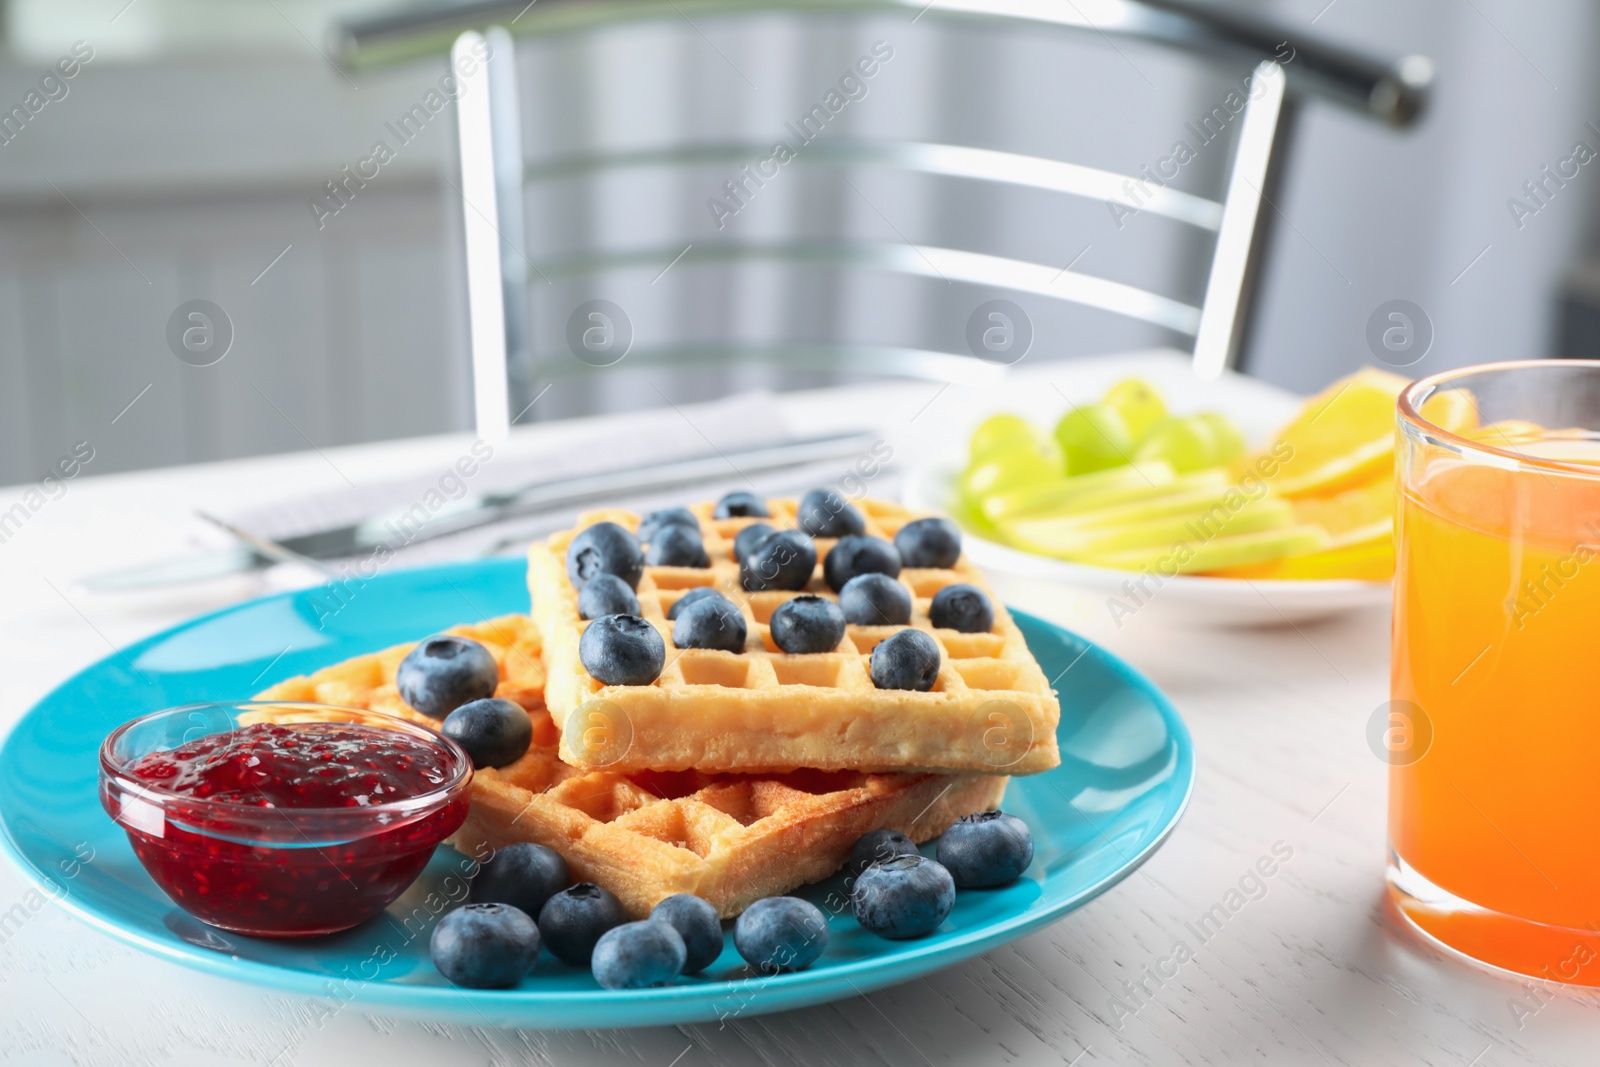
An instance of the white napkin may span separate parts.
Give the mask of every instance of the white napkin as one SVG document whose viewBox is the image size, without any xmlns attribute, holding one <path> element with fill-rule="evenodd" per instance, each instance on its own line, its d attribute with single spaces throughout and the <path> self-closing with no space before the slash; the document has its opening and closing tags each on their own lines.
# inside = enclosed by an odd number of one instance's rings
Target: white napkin
<svg viewBox="0 0 1600 1067">
<path fill-rule="evenodd" d="M 406 530 L 427 531 L 426 519 L 445 516 L 453 503 L 489 493 L 512 491 L 535 483 L 611 472 L 635 466 L 719 454 L 729 459 L 726 479 L 608 502 L 640 510 L 716 497 L 734 488 L 778 495 L 836 482 L 843 466 L 837 461 L 745 478 L 736 468 L 739 452 L 781 442 L 791 436 L 773 395 L 758 391 L 714 401 L 585 420 L 554 435 L 549 431 L 560 423 L 539 424 L 538 433 L 513 433 L 512 440 L 492 447 L 481 441 L 464 447 L 456 465 L 409 471 L 383 483 L 288 498 L 225 515 L 230 522 L 272 541 L 394 512 L 408 512 L 424 522 L 409 525 L 390 543 L 396 547 L 393 563 L 403 566 L 496 553 L 521 553 L 528 541 L 572 524 L 578 513 L 600 505 L 591 503 L 429 539 L 406 540 Z"/>
</svg>

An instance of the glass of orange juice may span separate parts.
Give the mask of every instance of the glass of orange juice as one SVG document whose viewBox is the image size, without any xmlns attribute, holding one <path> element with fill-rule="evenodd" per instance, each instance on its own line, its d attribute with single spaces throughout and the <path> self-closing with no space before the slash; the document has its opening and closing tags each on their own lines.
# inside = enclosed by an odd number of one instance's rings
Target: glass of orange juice
<svg viewBox="0 0 1600 1067">
<path fill-rule="evenodd" d="M 1390 890 L 1402 914 L 1431 937 L 1473 958 L 1519 973 L 1583 985 L 1600 985 L 1600 362 L 1559 360 L 1493 364 L 1439 374 L 1414 383 L 1400 395 L 1391 701 L 1388 707 Z M 1455 426 L 1462 410 L 1476 409 L 1476 428 L 1450 433 L 1430 423 L 1423 414 L 1451 410 Z"/>
</svg>

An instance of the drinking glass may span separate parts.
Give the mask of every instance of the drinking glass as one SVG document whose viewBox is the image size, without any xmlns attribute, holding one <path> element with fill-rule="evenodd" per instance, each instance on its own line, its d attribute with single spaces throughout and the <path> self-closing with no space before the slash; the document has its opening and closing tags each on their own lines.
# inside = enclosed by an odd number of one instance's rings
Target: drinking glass
<svg viewBox="0 0 1600 1067">
<path fill-rule="evenodd" d="M 1559 360 L 1489 364 L 1435 375 L 1408 386 L 1398 404 L 1396 537 L 1391 694 L 1383 736 L 1389 759 L 1389 886 L 1401 913 L 1425 933 L 1474 959 L 1527 975 L 1585 985 L 1600 985 L 1600 705 L 1600 362 Z M 1475 408 L 1477 427 L 1450 433 L 1435 422 L 1469 422 Z"/>
</svg>

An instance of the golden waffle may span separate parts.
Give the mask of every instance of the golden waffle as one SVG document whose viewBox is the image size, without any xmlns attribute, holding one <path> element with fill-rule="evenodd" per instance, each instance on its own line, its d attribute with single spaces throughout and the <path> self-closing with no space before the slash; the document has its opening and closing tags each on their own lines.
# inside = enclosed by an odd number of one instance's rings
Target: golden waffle
<svg viewBox="0 0 1600 1067">
<path fill-rule="evenodd" d="M 557 732 L 543 705 L 544 674 L 538 630 L 528 618 L 514 615 L 447 631 L 483 643 L 501 666 L 501 681 L 495 695 L 522 704 L 534 721 L 534 741 L 527 754 L 507 768 L 475 772 L 469 819 L 449 842 L 473 857 L 518 840 L 544 844 L 564 855 L 576 879 L 594 881 L 616 894 L 632 916 L 642 917 L 665 896 L 687 891 L 707 899 L 726 918 L 737 914 L 754 901 L 824 878 L 838 869 L 859 835 L 876 828 L 897 828 L 919 842 L 935 837 L 962 815 L 999 807 L 1006 777 L 802 772 L 778 777 L 727 776 L 581 771 L 561 762 L 556 755 Z M 273 686 L 255 699 L 330 703 L 397 714 L 432 726 L 437 723 L 407 707 L 395 687 L 395 669 L 414 644 L 355 658 Z M 305 718 L 303 712 L 269 716 L 280 722 Z"/>
<path fill-rule="evenodd" d="M 646 566 L 637 590 L 641 615 L 663 632 L 667 661 L 657 682 L 646 686 L 602 686 L 582 667 L 578 645 L 584 626 L 564 563 L 567 546 L 582 527 L 607 519 L 636 531 L 640 516 L 621 510 L 589 512 L 577 526 L 530 548 L 529 584 L 536 621 L 545 636 L 549 711 L 561 732 L 560 757 L 572 765 L 637 770 L 772 773 L 796 768 L 1032 774 L 1058 766 L 1058 700 L 1011 617 L 991 592 L 995 621 L 993 632 L 973 634 L 933 628 L 927 615 L 932 595 L 949 584 L 969 583 L 989 591 L 978 570 L 963 556 L 952 569 L 904 569 L 898 578 L 914 598 L 911 625 L 932 635 L 942 654 L 938 680 L 930 692 L 877 689 L 869 676 L 869 653 L 902 626 L 853 626 L 832 654 L 788 655 L 776 650 L 767 624 L 776 608 L 799 592 L 743 590 L 731 549 L 737 531 L 755 521 L 795 529 L 796 500 L 774 499 L 771 519 L 712 519 L 709 502 L 689 508 L 698 516 L 710 568 Z M 744 652 L 674 648 L 667 610 L 685 591 L 712 584 L 732 600 L 746 617 L 747 643 Z M 913 516 L 898 505 L 868 499 L 859 504 L 869 534 L 889 539 Z M 818 565 L 805 591 L 838 600 L 822 579 L 822 562 L 835 539 L 817 538 Z"/>
<path fill-rule="evenodd" d="M 308 675 L 279 682 L 253 699 L 260 701 L 278 700 L 342 706 L 387 713 L 436 729 L 440 721 L 414 710 L 401 698 L 395 681 L 399 664 L 415 646 L 415 642 L 352 658 Z M 509 615 L 477 624 L 453 627 L 448 632 L 479 642 L 492 654 L 500 669 L 500 680 L 495 695 L 522 705 L 538 720 L 543 709 L 546 680 L 540 632 L 529 617 L 521 615 Z M 289 713 L 274 713 L 272 721 L 291 722 L 307 718 Z"/>
</svg>

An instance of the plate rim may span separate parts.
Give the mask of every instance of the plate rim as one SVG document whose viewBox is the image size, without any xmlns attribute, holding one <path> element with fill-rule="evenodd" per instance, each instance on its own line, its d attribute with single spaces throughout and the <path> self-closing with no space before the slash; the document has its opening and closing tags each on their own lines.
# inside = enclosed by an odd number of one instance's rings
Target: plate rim
<svg viewBox="0 0 1600 1067">
<path fill-rule="evenodd" d="M 828 970 L 734 979 L 711 979 L 655 989 L 597 992 L 593 990 L 475 990 L 393 981 L 362 981 L 357 997 L 364 1007 L 404 1008 L 421 1016 L 457 1018 L 467 1007 L 526 1025 L 547 1026 L 546 1018 L 559 1013 L 570 1017 L 578 1007 L 618 1013 L 634 1008 L 639 1018 L 597 1024 L 573 1018 L 567 1025 L 615 1027 L 686 1024 L 716 1020 L 715 998 L 748 990 L 757 982 L 760 996 L 737 1014 L 750 1016 L 805 1007 L 886 987 L 960 963 L 1052 923 L 1092 901 L 1134 873 L 1165 844 L 1186 814 L 1194 793 L 1198 771 L 1193 739 L 1185 720 L 1166 694 L 1139 670 L 1091 639 L 1026 611 L 1013 610 L 1021 622 L 1069 636 L 1093 651 L 1124 687 L 1140 690 L 1160 713 L 1176 743 L 1179 767 L 1186 770 L 1181 795 L 1165 824 L 1142 849 L 1109 874 L 1062 901 L 1014 914 L 938 942 L 911 946 L 887 961 L 868 959 L 845 962 Z M 29 886 L 74 916 L 117 941 L 194 970 L 254 986 L 315 996 L 324 995 L 329 978 L 146 935 L 66 893 L 26 855 L 13 835 L 7 810 L 0 806 L 0 849 Z M 56 685 L 21 714 L 0 741 L 0 766 L 4 763 L 23 724 L 80 677 L 211 620 L 255 605 L 296 598 L 320 586 L 259 596 L 192 617 L 95 660 Z M 521 564 L 517 557 L 452 562 L 395 571 L 379 580 L 415 580 L 440 573 Z"/>
</svg>

